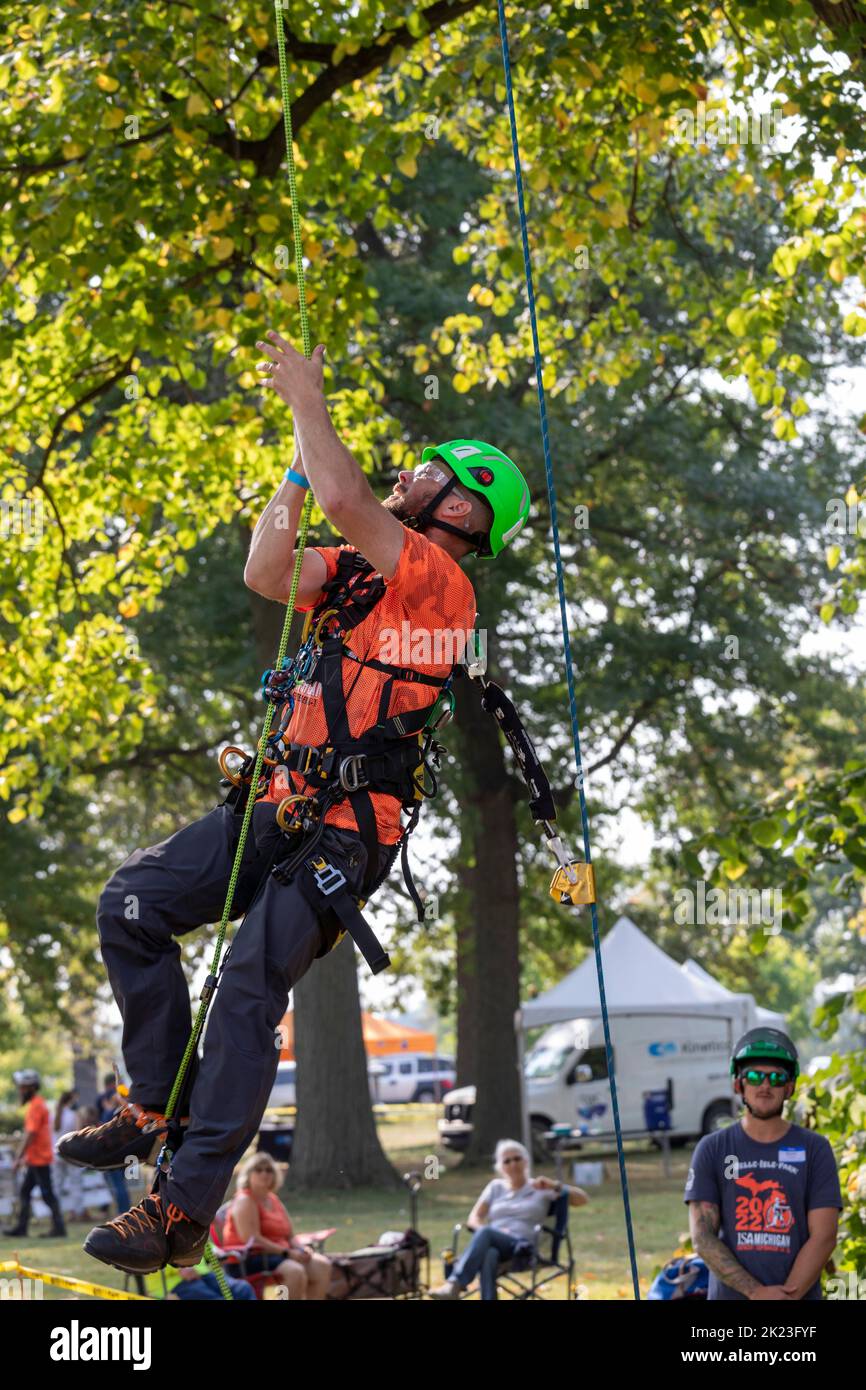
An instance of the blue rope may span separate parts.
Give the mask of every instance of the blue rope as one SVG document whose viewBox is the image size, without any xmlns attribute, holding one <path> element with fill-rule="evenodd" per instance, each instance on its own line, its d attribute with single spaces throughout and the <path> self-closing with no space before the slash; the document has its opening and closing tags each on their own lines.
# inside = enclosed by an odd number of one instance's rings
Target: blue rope
<svg viewBox="0 0 866 1390">
<path fill-rule="evenodd" d="M 546 476 L 553 539 L 570 711 L 583 835 L 585 862 L 591 864 L 590 832 L 584 785 L 580 739 L 558 523 L 556 495 L 551 459 L 548 426 L 528 237 L 504 1 L 497 0 L 502 54 L 506 83 L 528 302 L 530 314 Z M 634 1296 L 640 1302 L 636 1256 L 620 1118 L 598 926 L 597 903 L 591 905 L 592 930 L 607 1060 Z"/>
</svg>

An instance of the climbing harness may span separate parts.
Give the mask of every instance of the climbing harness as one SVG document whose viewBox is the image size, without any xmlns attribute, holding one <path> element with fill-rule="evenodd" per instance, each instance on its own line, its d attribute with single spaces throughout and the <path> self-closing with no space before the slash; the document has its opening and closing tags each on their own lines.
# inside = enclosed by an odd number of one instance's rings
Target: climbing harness
<svg viewBox="0 0 866 1390">
<path fill-rule="evenodd" d="M 502 58 L 505 79 L 528 305 L 532 335 L 534 364 L 556 571 L 566 673 L 584 848 L 587 877 L 592 866 L 588 813 L 586 803 L 573 668 L 559 533 L 556 494 L 552 465 L 535 300 L 512 79 L 507 25 L 504 0 L 497 0 Z M 588 886 L 592 893 L 589 903 L 609 1080 L 631 1272 L 635 1301 L 640 1300 L 636 1255 L 609 1020 L 606 997 L 594 884 Z"/>
<path fill-rule="evenodd" d="M 277 881 L 290 882 L 301 869 L 300 886 L 305 895 L 314 888 L 313 907 L 330 909 L 353 938 L 375 974 L 388 966 L 389 958 L 360 913 L 360 901 L 367 901 L 386 878 L 399 850 L 405 878 L 417 908 L 420 902 L 408 869 L 407 842 L 416 825 L 419 802 L 436 793 L 443 748 L 434 735 L 449 719 L 454 699 L 450 688 L 453 672 L 439 678 L 359 653 L 349 641 L 352 632 L 369 617 L 385 594 L 384 580 L 356 550 L 342 549 L 333 578 L 324 585 L 319 601 L 308 615 L 298 655 L 265 672 L 261 683 L 264 699 L 284 702 L 279 724 L 263 736 L 264 758 L 270 773 L 278 766 L 304 780 L 304 789 L 279 801 L 276 823 L 287 836 L 300 836 L 299 847 L 272 871 Z M 351 897 L 343 873 L 320 855 L 310 858 L 326 827 L 328 810 L 348 801 L 368 857 L 358 903 Z M 301 684 L 320 684 L 328 738 L 321 746 L 289 741 L 288 731 L 295 704 L 294 692 Z M 383 674 L 375 724 L 358 737 L 351 737 L 347 714 L 349 697 L 364 669 Z M 375 792 L 396 796 L 410 819 L 381 869 L 376 818 L 370 794 Z M 231 788 L 226 799 L 238 812 L 244 796 L 250 797 L 256 761 L 248 755 L 238 771 L 228 767 L 228 756 L 243 752 L 232 748 L 221 755 L 221 764 Z M 420 684 L 436 690 L 434 699 L 420 708 L 389 715 L 394 684 Z M 356 669 L 348 695 L 344 687 L 345 663 Z M 269 775 L 258 778 L 255 797 L 267 793 Z"/>
</svg>

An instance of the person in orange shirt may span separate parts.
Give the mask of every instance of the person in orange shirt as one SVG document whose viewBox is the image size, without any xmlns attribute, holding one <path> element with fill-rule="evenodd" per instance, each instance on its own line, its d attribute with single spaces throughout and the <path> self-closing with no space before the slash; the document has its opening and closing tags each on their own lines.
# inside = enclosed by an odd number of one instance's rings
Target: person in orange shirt
<svg viewBox="0 0 866 1390">
<path fill-rule="evenodd" d="M 21 1187 L 19 1212 L 16 1224 L 2 1233 L 9 1237 L 27 1237 L 31 1212 L 31 1195 L 35 1187 L 39 1187 L 42 1197 L 52 1216 L 52 1228 L 39 1234 L 45 1238 L 63 1238 L 67 1234 L 60 1205 L 53 1188 L 51 1172 L 53 1160 L 51 1113 L 40 1093 L 41 1079 L 39 1073 L 32 1068 L 14 1072 L 13 1078 L 19 1090 L 20 1103 L 25 1106 L 24 1138 L 12 1166 L 15 1171 L 25 1165 L 27 1170 Z"/>
<path fill-rule="evenodd" d="M 290 1214 L 276 1193 L 283 1178 L 276 1163 L 266 1152 L 256 1152 L 241 1167 L 237 1181 L 237 1189 L 224 1221 L 221 1244 L 223 1249 L 242 1252 L 244 1275 L 268 1272 L 287 1289 L 289 1300 L 325 1300 L 331 1277 L 331 1262 L 325 1254 L 314 1251 L 295 1238 Z"/>
<path fill-rule="evenodd" d="M 279 1060 L 273 1039 L 294 984 L 349 931 L 375 972 L 389 962 L 358 909 L 386 878 L 405 834 L 419 805 L 421 746 L 429 747 L 475 617 L 475 591 L 461 564 L 471 554 L 493 558 L 518 535 L 529 516 L 529 487 L 514 461 L 485 441 L 457 439 L 423 449 L 420 468 L 400 470 L 391 494 L 381 502 L 333 426 L 324 393 L 322 345 L 307 359 L 276 333 L 268 333 L 267 383 L 294 413 L 295 461 L 256 525 L 243 579 L 251 589 L 285 606 L 291 595 L 297 529 L 309 485 L 325 517 L 347 544 L 304 549 L 295 596 L 295 608 L 312 611 L 311 632 L 290 668 L 267 673 L 264 691 L 281 711 L 268 736 L 270 774 L 256 789 L 239 787 L 217 808 L 156 846 L 135 851 L 112 877 L 101 895 L 97 917 L 102 955 L 123 1020 L 123 1056 L 131 1082 L 127 1102 L 110 1122 L 61 1137 L 56 1150 L 65 1160 L 105 1171 L 154 1158 L 169 1130 L 164 1109 L 190 1033 L 190 1002 L 176 938 L 220 917 L 230 881 L 235 887 L 230 916 L 246 915 L 230 946 L 210 1011 L 202 1061 L 193 1054 L 176 1113 L 184 1132 L 172 1138 L 170 1167 L 161 1167 L 153 1191 L 128 1213 L 91 1230 L 83 1248 L 103 1262 L 134 1274 L 197 1264 L 235 1168 L 257 1133 Z M 247 794 L 255 796 L 250 832 L 236 881 L 232 871 Z"/>
</svg>

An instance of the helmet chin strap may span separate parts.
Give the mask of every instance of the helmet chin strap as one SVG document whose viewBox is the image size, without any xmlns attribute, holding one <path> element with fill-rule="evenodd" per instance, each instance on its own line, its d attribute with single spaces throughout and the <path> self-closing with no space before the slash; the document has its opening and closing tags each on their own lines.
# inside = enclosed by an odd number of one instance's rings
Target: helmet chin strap
<svg viewBox="0 0 866 1390">
<path fill-rule="evenodd" d="M 437 493 L 416 515 L 406 518 L 403 524 L 411 529 L 423 532 L 433 526 L 450 533 L 465 541 L 472 543 L 477 554 L 482 554 L 488 538 L 484 531 L 468 532 L 433 516 L 434 511 L 453 489 L 459 485 L 459 479 L 453 474 Z"/>
</svg>

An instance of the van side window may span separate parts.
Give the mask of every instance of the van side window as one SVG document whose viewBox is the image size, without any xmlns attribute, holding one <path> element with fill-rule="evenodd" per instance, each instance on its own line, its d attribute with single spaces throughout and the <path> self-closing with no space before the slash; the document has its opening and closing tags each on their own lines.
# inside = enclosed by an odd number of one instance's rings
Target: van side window
<svg viewBox="0 0 866 1390">
<path fill-rule="evenodd" d="M 399 1071 L 401 1075 L 408 1075 L 412 1073 L 412 1061 L 404 1061 L 399 1064 Z"/>
<path fill-rule="evenodd" d="M 431 1073 L 435 1070 L 433 1060 L 429 1058 L 418 1058 L 418 1071 L 421 1073 Z"/>
<path fill-rule="evenodd" d="M 591 1067 L 592 1073 L 592 1082 L 607 1079 L 608 1074 L 606 1048 L 602 1046 L 586 1049 L 580 1058 L 580 1065 L 585 1065 Z"/>
</svg>

